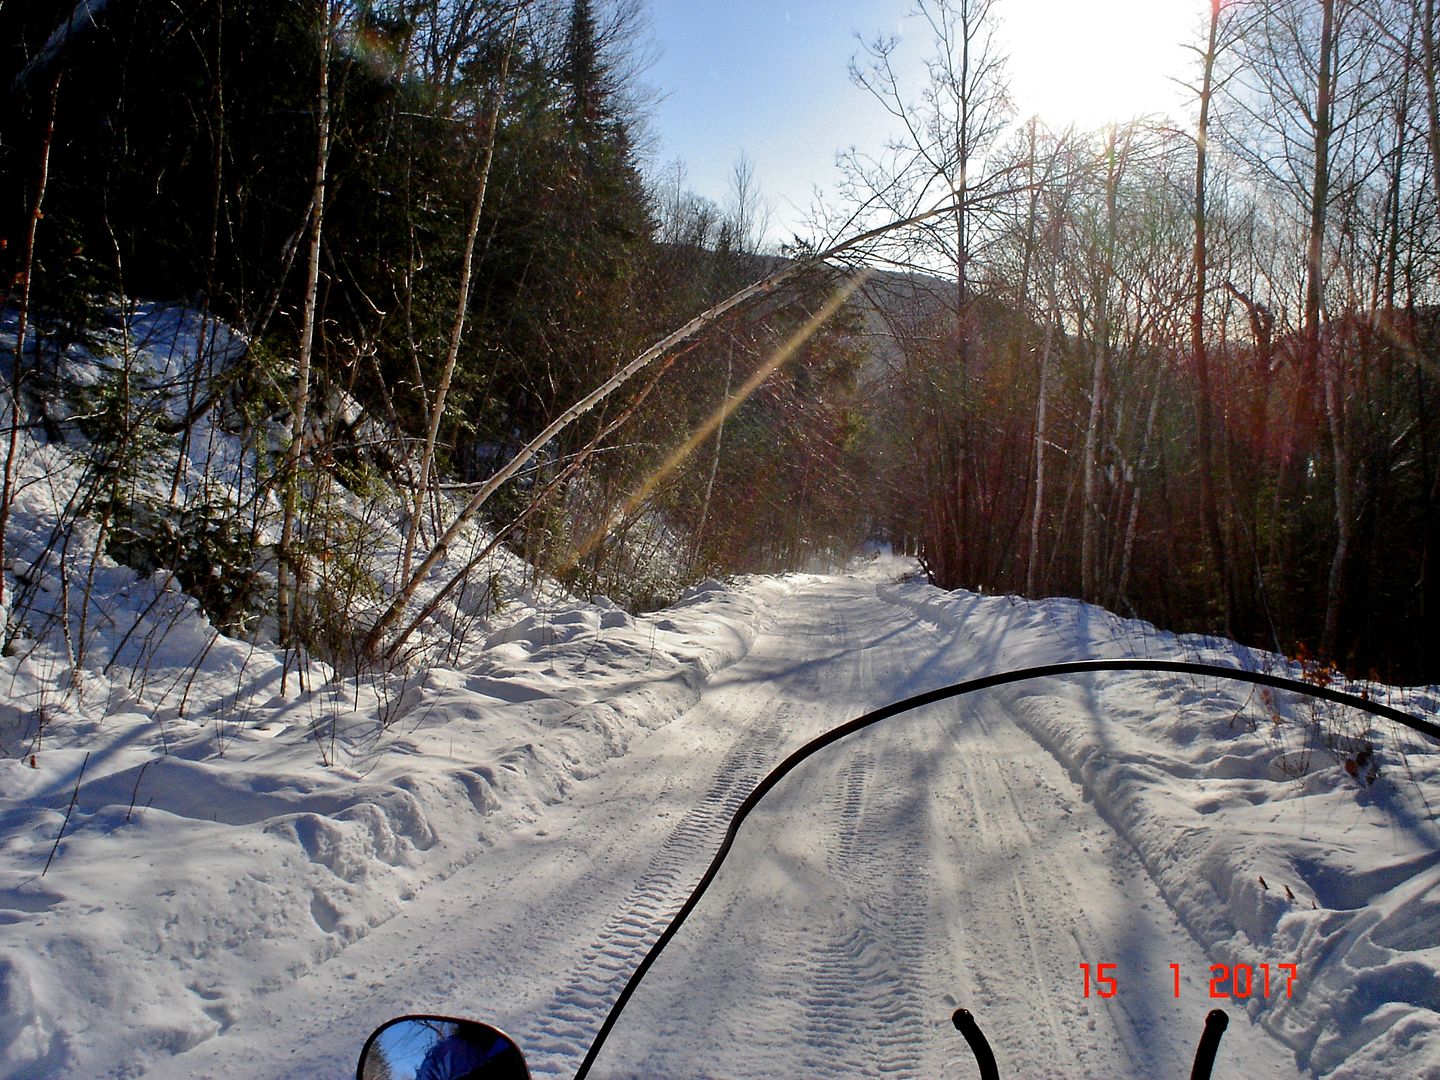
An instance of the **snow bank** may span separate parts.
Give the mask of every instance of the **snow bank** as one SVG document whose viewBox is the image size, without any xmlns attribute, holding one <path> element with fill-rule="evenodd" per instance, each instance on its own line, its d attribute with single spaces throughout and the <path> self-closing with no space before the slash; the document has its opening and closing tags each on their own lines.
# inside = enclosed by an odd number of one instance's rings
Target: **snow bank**
<svg viewBox="0 0 1440 1080">
<path fill-rule="evenodd" d="M 171 572 L 138 573 L 107 555 L 99 523 L 75 512 L 86 493 L 85 438 L 48 442 L 27 428 L 17 451 L 18 492 L 7 533 L 7 615 L 24 619 L 0 665 L 0 1076 L 132 1075 L 227 1029 L 236 1003 L 285 984 L 389 920 L 435 882 L 484 854 L 488 839 L 529 820 L 638 739 L 690 708 L 710 675 L 742 658 L 787 584 L 774 580 L 703 584 L 669 610 L 635 618 L 605 600 L 581 604 L 500 548 L 411 637 L 410 665 L 346 680 L 315 659 L 220 632 Z M 248 355 L 243 337 L 182 307 L 142 303 L 82 344 L 40 361 L 53 376 L 37 409 L 63 416 L 64 396 L 97 392 L 124 370 L 134 409 L 171 421 L 203 412 L 183 449 L 178 441 L 135 478 L 138 491 L 169 507 L 173 485 L 181 503 L 253 507 L 263 537 L 277 506 L 256 478 L 253 452 L 229 426 L 223 397 Z M 322 495 L 367 531 L 361 569 L 388 584 L 402 556 L 404 515 L 397 499 L 382 489 L 365 500 L 336 484 Z M 423 604 L 491 537 L 477 525 L 458 540 L 416 594 Z M 378 590 L 349 614 L 362 626 L 384 603 Z M 0 330 L 15 326 L 13 313 L 0 311 Z"/>
<path fill-rule="evenodd" d="M 222 705 L 170 718 L 113 705 L 102 713 L 88 697 L 54 717 L 33 755 L 4 761 L 0 836 L 6 855 L 0 882 L 0 1075 L 137 1074 L 158 1056 L 172 1055 L 227 1029 L 231 1003 L 279 986 L 393 918 L 430 883 L 483 855 L 487 839 L 532 817 L 645 733 L 689 709 L 709 675 L 742 657 L 786 584 L 755 579 L 735 588 L 708 582 L 672 609 L 636 619 L 613 607 L 582 605 L 525 615 L 495 634 L 475 663 L 381 683 L 330 685 L 269 702 L 260 725 L 225 716 L 226 688 L 237 678 L 229 648 L 212 648 L 195 676 L 199 697 Z M 33 658 L 0 660 L 10 736 L 45 688 Z M 276 660 L 268 655 L 250 665 L 265 673 Z M 53 864 L 40 874 L 63 828 Z"/>
</svg>

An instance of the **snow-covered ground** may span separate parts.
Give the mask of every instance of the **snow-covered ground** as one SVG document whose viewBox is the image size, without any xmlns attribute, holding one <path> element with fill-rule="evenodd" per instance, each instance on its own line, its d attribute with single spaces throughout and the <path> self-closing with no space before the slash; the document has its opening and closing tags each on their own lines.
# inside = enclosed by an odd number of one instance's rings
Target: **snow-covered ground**
<svg viewBox="0 0 1440 1080">
<path fill-rule="evenodd" d="M 349 685 L 183 719 L 119 710 L 54 722 L 38 752 L 5 760 L 0 842 L 0 1071 L 9 1076 L 345 1076 L 367 1031 L 399 1012 L 434 1011 L 493 1020 L 521 1041 L 537 1075 L 570 1075 L 628 972 L 705 866 L 730 813 L 771 764 L 817 733 L 892 700 L 990 671 L 1074 658 L 1135 655 L 1259 666 L 1274 660 L 1224 642 L 1177 638 L 1074 601 L 1024 602 L 899 584 L 900 562 L 880 559 L 848 577 L 797 576 L 705 586 L 675 608 L 640 618 L 580 604 L 521 619 L 463 667 L 428 670 L 388 697 Z M 1184 1075 L 1207 1010 L 1231 1011 L 1216 1076 L 1440 1077 L 1440 757 L 1416 735 L 1219 680 L 1116 673 L 1024 683 L 909 713 L 836 745 L 784 783 L 748 825 L 715 887 L 637 995 L 596 1068 L 599 1075 L 972 1075 L 974 1067 L 948 1016 L 962 1004 L 980 1019 L 1008 1076 Z M 1322 729 L 1374 742 L 1381 771 L 1372 785 L 1346 772 L 1338 756 L 1311 742 Z M 33 686 L 24 664 L 4 659 L 9 751 Z M 1251 969 L 1257 984 L 1245 1002 L 1211 1000 L 1211 964 Z M 239 678 L 232 657 L 201 664 L 196 694 L 215 701 Z M 1082 965 L 1114 964 L 1115 995 L 1084 997 Z M 1433 717 L 1435 697 L 1411 692 L 1394 701 Z M 40 876 L 73 797 L 63 841 Z"/>
<path fill-rule="evenodd" d="M 83 453 L 23 431 L 17 456 L 18 494 L 6 537 L 7 620 L 23 624 L 0 664 L 0 1077 L 305 1077 L 348 1074 L 366 1033 L 392 1014 L 422 1011 L 488 1018 L 518 1037 L 539 1076 L 571 1076 L 625 978 L 707 865 L 732 812 L 767 770 L 808 739 L 885 703 L 976 676 L 1049 662 L 1116 656 L 1199 660 L 1302 676 L 1289 662 L 1217 640 L 1176 637 L 1078 602 L 948 594 L 903 579 L 913 566 L 881 556 L 841 574 L 707 582 L 668 610 L 635 617 L 607 602 L 577 603 L 501 550 L 416 633 L 430 659 L 356 679 L 217 631 L 169 573 L 138 574 L 104 555 L 96 523 L 82 516 Z M 948 1018 L 958 1004 L 977 1015 L 1008 1077 L 1185 1075 L 1206 1011 L 1223 1002 L 1232 1014 L 1216 1076 L 1440 1077 L 1440 753 L 1418 736 L 1362 715 L 1221 679 L 1113 673 L 1014 684 L 897 717 L 828 749 L 784 782 L 749 822 L 712 891 L 643 985 L 598 1062 L 599 1076 L 974 1075 L 974 1064 Z M 243 361 L 243 342 L 174 308 L 139 307 L 118 347 L 152 409 L 175 418 L 199 382 Z M 275 511 L 220 409 L 197 424 L 177 467 L 141 470 L 152 498 L 249 507 L 267 529 Z M 333 489 L 337 516 L 365 513 L 379 578 L 400 559 L 396 509 Z M 73 386 L 115 379 L 114 361 L 78 347 L 51 363 Z M 474 528 L 420 590 L 423 600 L 488 537 Z M 1211 998 L 1214 964 L 1252 981 L 1241 1001 Z M 1400 707 L 1434 718 L 1436 692 L 1372 689 Z"/>
</svg>

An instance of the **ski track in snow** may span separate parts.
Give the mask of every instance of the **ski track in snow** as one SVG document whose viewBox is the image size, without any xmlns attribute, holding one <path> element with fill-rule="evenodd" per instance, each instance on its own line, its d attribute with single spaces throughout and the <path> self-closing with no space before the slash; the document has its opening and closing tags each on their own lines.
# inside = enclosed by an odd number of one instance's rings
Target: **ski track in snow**
<svg viewBox="0 0 1440 1080">
<path fill-rule="evenodd" d="M 801 768 L 752 816 L 714 889 L 644 984 L 600 1059 L 599 1076 L 715 1075 L 912 1076 L 966 1075 L 975 1065 L 948 1018 L 956 1003 L 970 1006 L 987 1026 L 1008 1077 L 1054 1077 L 1179 1074 L 1187 1068 L 1207 1005 L 1190 1000 L 1157 1009 L 1151 990 L 1134 987 L 1110 1002 L 1081 999 L 1078 963 L 1124 959 L 1105 943 L 1135 936 L 1153 947 L 1149 975 L 1167 975 L 1170 961 L 1201 971 L 1205 957 L 1180 928 L 1133 855 L 1085 801 L 1068 774 L 993 702 L 911 716 L 859 735 Z M 944 665 L 974 663 L 973 642 L 919 619 L 898 631 L 894 613 L 860 597 L 833 612 L 851 636 L 852 658 L 866 657 L 868 690 L 884 701 L 899 696 L 894 685 L 943 655 Z M 1295 1076 L 1288 1052 L 1238 1017 L 1229 1036 L 1236 1057 L 1267 1076 Z M 1104 851 L 1118 880 L 1099 897 L 1086 867 L 1092 846 Z M 1087 913 L 1086 893 L 1102 901 L 1099 932 Z M 1124 912 L 1124 926 L 1103 925 L 1103 914 Z"/>
<path fill-rule="evenodd" d="M 975 1012 L 1008 1077 L 1186 1076 L 1209 1001 L 1200 993 L 1209 959 L 1165 901 L 1136 852 L 1097 811 L 1080 784 L 1013 716 L 1013 696 L 979 695 L 914 713 L 853 737 L 797 770 L 752 816 L 709 895 L 643 984 L 597 1063 L 596 1076 L 969 1076 L 975 1064 L 949 1016 L 958 1004 Z M 155 1077 L 344 1075 L 368 1030 L 390 1014 L 431 1011 L 491 1020 L 518 1038 L 537 1076 L 569 1076 L 634 966 L 680 905 L 712 856 L 733 811 L 769 767 L 806 739 L 882 704 L 997 667 L 1006 620 L 985 620 L 982 635 L 888 601 L 893 591 L 851 578 L 806 579 L 744 659 L 712 678 L 695 709 L 648 737 L 447 879 L 430 884 L 403 912 L 290 984 L 251 1002 L 234 1003 L 225 1033 L 155 1065 Z M 1234 1007 L 1215 1077 L 1300 1077 L 1290 1051 Z M 1080 964 L 1116 963 L 1122 988 L 1114 998 L 1082 997 Z M 1172 962 L 1188 973 L 1181 1000 L 1169 993 Z"/>
</svg>

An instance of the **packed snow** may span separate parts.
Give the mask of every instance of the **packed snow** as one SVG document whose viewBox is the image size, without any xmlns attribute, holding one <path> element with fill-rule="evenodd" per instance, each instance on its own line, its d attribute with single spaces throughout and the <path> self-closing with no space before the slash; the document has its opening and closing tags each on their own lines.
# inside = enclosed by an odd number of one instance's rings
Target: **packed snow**
<svg viewBox="0 0 1440 1080">
<path fill-rule="evenodd" d="M 569 1075 L 626 975 L 708 860 L 730 811 L 770 765 L 807 738 L 882 703 L 983 672 L 1077 657 L 1137 655 L 1258 663 L 1267 660 L 1223 642 L 1176 638 L 1079 603 L 954 594 L 882 580 L 893 563 L 853 576 L 758 579 L 703 588 L 678 607 L 641 618 L 579 604 L 499 630 L 475 664 L 420 674 L 388 702 L 330 685 L 226 719 L 238 674 L 230 662 L 207 658 L 197 679 L 216 712 L 166 720 L 137 703 L 53 720 L 38 748 L 5 763 L 4 1040 L 7 1075 L 188 1076 L 345 1074 L 367 1030 L 391 1014 L 431 1010 L 492 1019 L 520 1039 L 539 1075 Z M 1271 966 L 1272 993 L 1231 1004 L 1221 1075 L 1440 1076 L 1440 833 L 1433 812 L 1440 790 L 1434 750 L 1401 730 L 1369 731 L 1383 768 L 1369 785 L 1318 744 L 1303 774 L 1288 766 L 1315 723 L 1303 701 L 1259 703 L 1251 688 L 1211 680 L 1114 673 L 1022 684 L 903 716 L 832 749 L 786 784 L 746 830 L 715 890 L 644 986 L 599 1064 L 603 1075 L 965 1074 L 966 1051 L 947 1019 L 959 1003 L 979 1016 L 1010 1075 L 1156 1075 L 1184 1068 L 1210 1001 L 1211 964 Z M 13 753 L 43 680 L 6 659 L 9 750 Z M 1115 964 L 1116 995 L 1083 997 L 1083 964 Z M 1280 964 L 1296 965 L 1293 996 L 1283 995 Z M 1409 708 L 1434 712 L 1434 697 L 1410 694 Z M 63 841 L 40 876 L 73 797 Z"/>
<path fill-rule="evenodd" d="M 457 599 L 427 624 L 428 640 L 464 639 L 447 659 L 356 677 L 217 630 L 167 574 L 141 575 L 101 555 L 84 581 L 48 555 L 55 519 L 79 483 L 66 449 L 25 435 L 6 582 L 52 599 L 55 621 L 32 627 L 0 662 L 0 1076 L 302 1077 L 350 1074 L 367 1032 L 391 1015 L 424 1011 L 490 1020 L 519 1040 L 537 1076 L 571 1076 L 627 976 L 702 874 L 738 804 L 771 767 L 812 737 L 883 704 L 976 676 L 1043 663 L 1103 657 L 1197 660 L 1306 678 L 1317 672 L 1222 640 L 1176 636 L 1080 602 L 941 592 L 917 581 L 911 562 L 881 553 L 838 573 L 705 582 L 669 609 L 641 615 L 568 597 L 501 553 L 489 567 L 505 598 Z M 963 1005 L 980 1020 L 1007 1077 L 1185 1075 L 1206 1013 L 1221 1004 L 1231 1013 L 1215 1076 L 1440 1077 L 1440 754 L 1426 738 L 1361 713 L 1218 678 L 1111 672 L 1018 683 L 902 715 L 832 746 L 784 781 L 748 823 L 710 894 L 641 987 L 598 1062 L 597 1076 L 976 1075 L 950 1014 Z M 224 431 L 206 429 L 184 483 L 215 483 L 229 445 Z M 1368 687 L 1394 706 L 1434 719 L 1436 690 Z M 231 339 L 214 335 L 215 362 L 235 361 Z M 146 326 L 185 321 L 157 307 Z M 1233 975 L 1211 997 L 1218 964 Z M 80 526 L 74 547 L 97 546 Z"/>
</svg>

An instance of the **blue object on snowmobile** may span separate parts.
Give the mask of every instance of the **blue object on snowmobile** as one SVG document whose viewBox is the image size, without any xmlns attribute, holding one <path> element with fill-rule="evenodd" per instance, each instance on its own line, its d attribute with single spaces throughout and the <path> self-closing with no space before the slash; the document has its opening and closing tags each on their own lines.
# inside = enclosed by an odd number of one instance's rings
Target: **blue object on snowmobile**
<svg viewBox="0 0 1440 1080">
<path fill-rule="evenodd" d="M 412 1077 L 416 1080 L 531 1080 L 524 1057 L 517 1044 L 498 1028 L 472 1021 L 432 1015 L 410 1015 L 392 1019 L 371 1034 L 362 1051 L 357 1067 L 356 1080 L 395 1080 Z"/>
</svg>

